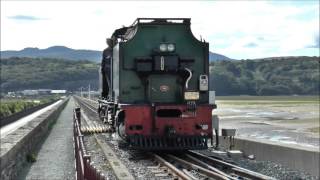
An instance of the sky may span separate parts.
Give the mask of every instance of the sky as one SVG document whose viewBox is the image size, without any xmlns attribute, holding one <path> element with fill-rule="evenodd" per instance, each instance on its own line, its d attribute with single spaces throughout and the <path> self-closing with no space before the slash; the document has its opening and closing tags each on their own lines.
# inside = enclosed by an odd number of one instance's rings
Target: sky
<svg viewBox="0 0 320 180">
<path fill-rule="evenodd" d="M 57 45 L 61 45 L 76 49 L 103 50 L 106 46 L 106 38 L 110 36 L 115 29 L 132 24 L 137 17 L 165 17 L 191 18 L 191 29 L 197 39 L 201 37 L 210 43 L 210 51 L 236 59 L 248 59 L 284 56 L 319 56 L 319 2 L 310 0 L 302 1 L 230 1 L 104 1 L 5 1 L 1 1 L 1 50 L 20 50 L 27 47 L 37 47 L 42 49 Z"/>
</svg>

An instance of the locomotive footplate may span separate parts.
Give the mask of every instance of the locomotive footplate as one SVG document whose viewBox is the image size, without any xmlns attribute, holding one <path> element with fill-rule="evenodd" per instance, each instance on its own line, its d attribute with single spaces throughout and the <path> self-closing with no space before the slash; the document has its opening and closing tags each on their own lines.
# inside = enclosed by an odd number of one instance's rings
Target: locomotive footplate
<svg viewBox="0 0 320 180">
<path fill-rule="evenodd" d="M 190 150 L 203 149 L 208 149 L 207 142 L 208 137 L 202 136 L 178 136 L 158 137 L 154 136 L 156 137 L 149 136 L 149 137 L 138 135 L 131 135 L 127 136 L 127 141 L 130 149 L 149 150 Z"/>
</svg>

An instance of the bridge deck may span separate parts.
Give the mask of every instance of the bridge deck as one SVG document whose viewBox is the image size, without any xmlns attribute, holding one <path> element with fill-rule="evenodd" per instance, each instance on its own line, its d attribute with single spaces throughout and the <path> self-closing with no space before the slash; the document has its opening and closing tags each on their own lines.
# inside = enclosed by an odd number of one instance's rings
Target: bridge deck
<svg viewBox="0 0 320 180">
<path fill-rule="evenodd" d="M 74 179 L 75 175 L 74 162 L 73 141 L 72 136 L 73 138 L 72 122 L 74 103 L 73 99 L 71 98 L 65 108 L 61 113 L 58 118 L 50 133 L 41 146 L 39 151 L 37 155 L 36 162 L 28 165 L 20 174 L 18 179 Z"/>
</svg>

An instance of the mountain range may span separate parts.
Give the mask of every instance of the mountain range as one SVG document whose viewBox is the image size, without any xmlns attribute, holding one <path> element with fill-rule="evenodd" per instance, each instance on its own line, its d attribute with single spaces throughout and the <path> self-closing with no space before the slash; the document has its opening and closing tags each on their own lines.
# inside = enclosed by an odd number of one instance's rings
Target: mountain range
<svg viewBox="0 0 320 180">
<path fill-rule="evenodd" d="M 89 50 L 77 50 L 73 49 L 63 46 L 53 46 L 45 49 L 33 48 L 28 47 L 23 49 L 19 51 L 15 51 L 11 50 L 7 51 L 1 51 L 1 58 L 19 57 L 40 58 L 38 57 L 67 59 L 74 60 L 81 60 L 100 61 L 101 59 L 101 51 Z"/>
<path fill-rule="evenodd" d="M 1 59 L 13 57 L 21 57 L 40 58 L 38 57 L 47 58 L 57 58 L 75 60 L 87 60 L 96 62 L 100 62 L 102 53 L 102 51 L 92 50 L 74 49 L 63 46 L 53 46 L 45 49 L 33 48 L 28 47 L 23 49 L 19 51 L 10 50 L 6 51 L 1 51 Z M 209 52 L 209 61 L 233 60 L 223 55 L 211 52 Z"/>
</svg>

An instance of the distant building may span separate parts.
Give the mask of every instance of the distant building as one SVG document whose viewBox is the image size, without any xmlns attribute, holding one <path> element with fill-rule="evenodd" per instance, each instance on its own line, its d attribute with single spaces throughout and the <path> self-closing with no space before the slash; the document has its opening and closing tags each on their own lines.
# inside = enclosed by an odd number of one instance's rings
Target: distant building
<svg viewBox="0 0 320 180">
<path fill-rule="evenodd" d="M 25 90 L 21 91 L 22 95 L 27 96 L 31 96 L 38 95 L 39 94 L 38 90 Z"/>
<path fill-rule="evenodd" d="M 9 96 L 13 96 L 11 97 L 15 96 L 15 92 L 7 92 L 8 97 Z"/>
<path fill-rule="evenodd" d="M 38 91 L 39 95 L 47 95 L 51 94 L 51 89 L 39 89 Z"/>
<path fill-rule="evenodd" d="M 67 90 L 51 90 L 51 94 L 66 94 L 67 92 Z"/>
</svg>

